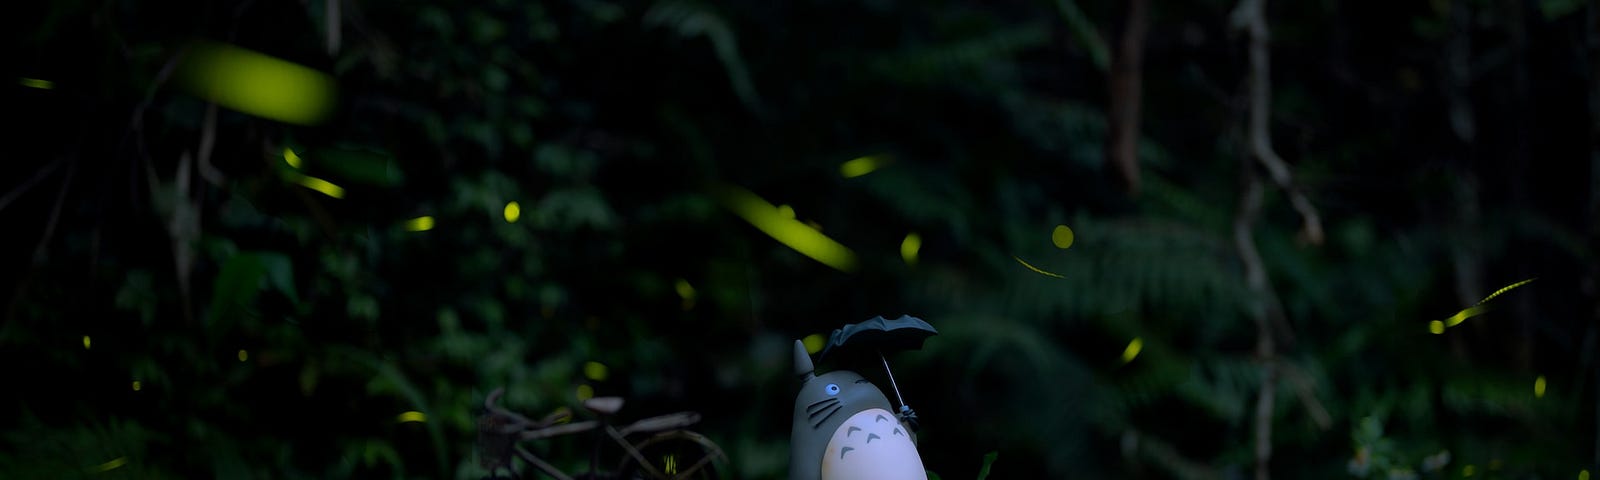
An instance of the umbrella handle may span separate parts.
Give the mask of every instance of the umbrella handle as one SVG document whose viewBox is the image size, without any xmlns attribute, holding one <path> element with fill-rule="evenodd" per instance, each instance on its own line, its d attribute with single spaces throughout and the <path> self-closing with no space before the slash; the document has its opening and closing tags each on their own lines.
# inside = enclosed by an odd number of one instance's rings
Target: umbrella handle
<svg viewBox="0 0 1600 480">
<path fill-rule="evenodd" d="M 920 431 L 920 423 L 916 413 L 907 405 L 902 405 L 898 414 L 897 417 L 909 427 L 913 432 Z"/>
<path fill-rule="evenodd" d="M 902 421 L 914 432 L 920 429 L 920 425 L 916 413 L 905 403 L 891 372 L 887 361 L 880 351 L 879 355 L 890 380 L 892 389 L 900 405 L 897 417 Z"/>
</svg>

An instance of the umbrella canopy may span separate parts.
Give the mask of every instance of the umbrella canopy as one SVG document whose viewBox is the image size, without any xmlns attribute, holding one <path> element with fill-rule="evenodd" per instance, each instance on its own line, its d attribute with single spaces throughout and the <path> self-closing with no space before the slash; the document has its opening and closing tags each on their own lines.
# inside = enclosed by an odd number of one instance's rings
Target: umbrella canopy
<svg viewBox="0 0 1600 480">
<path fill-rule="evenodd" d="M 920 349 L 927 338 L 938 333 L 930 324 L 918 318 L 907 315 L 903 315 L 897 319 L 889 320 L 880 316 L 855 324 L 849 324 L 832 332 L 829 340 L 820 354 L 819 359 L 843 351 L 854 351 L 879 354 L 886 352 Z"/>
<path fill-rule="evenodd" d="M 938 333 L 931 325 L 921 319 L 907 315 L 903 315 L 897 319 L 889 320 L 880 316 L 855 324 L 849 324 L 833 331 L 828 342 L 820 354 L 819 359 L 826 357 L 831 353 L 837 356 L 847 352 L 875 355 L 883 365 L 896 399 L 900 404 L 899 418 L 913 430 L 919 429 L 915 411 L 905 404 L 886 358 L 882 352 L 919 349 L 927 338 Z"/>
</svg>

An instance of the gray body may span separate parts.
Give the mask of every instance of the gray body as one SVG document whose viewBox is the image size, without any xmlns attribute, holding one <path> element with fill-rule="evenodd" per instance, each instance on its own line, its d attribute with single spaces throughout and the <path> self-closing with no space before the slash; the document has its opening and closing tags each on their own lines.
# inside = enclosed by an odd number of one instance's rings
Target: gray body
<svg viewBox="0 0 1600 480">
<path fill-rule="evenodd" d="M 855 372 L 840 370 L 815 376 L 813 364 L 802 342 L 797 340 L 794 345 L 795 373 L 801 383 L 794 410 L 791 437 L 790 480 L 820 480 L 823 457 L 830 440 L 841 425 L 855 413 L 874 408 L 892 412 L 891 404 L 879 389 Z M 837 386 L 837 391 L 831 395 L 829 385 Z"/>
</svg>

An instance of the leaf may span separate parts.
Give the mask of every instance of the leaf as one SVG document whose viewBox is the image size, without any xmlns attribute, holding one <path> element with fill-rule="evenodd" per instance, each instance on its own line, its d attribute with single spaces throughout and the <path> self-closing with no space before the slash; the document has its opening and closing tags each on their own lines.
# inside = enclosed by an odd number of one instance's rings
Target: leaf
<svg viewBox="0 0 1600 480">
<path fill-rule="evenodd" d="M 303 367 L 299 377 L 299 385 L 303 395 L 308 396 L 313 394 L 317 386 L 319 373 L 315 363 L 309 362 Z"/>
<path fill-rule="evenodd" d="M 389 187 L 398 186 L 404 182 L 404 175 L 392 156 L 386 152 L 370 148 L 353 146 L 340 146 L 317 149 L 305 155 L 308 170 L 314 172 L 327 172 L 333 176 L 354 182 L 377 186 Z"/>
<path fill-rule="evenodd" d="M 404 471 L 404 464 L 395 448 L 382 440 L 367 440 L 361 445 L 363 462 L 365 466 L 370 468 L 375 467 L 381 462 L 393 467 L 397 471 Z"/>
<path fill-rule="evenodd" d="M 539 147 L 534 156 L 534 165 L 541 171 L 563 179 L 584 180 L 592 176 L 598 167 L 598 158 L 591 152 L 559 144 L 546 144 Z"/>
<path fill-rule="evenodd" d="M 128 271 L 124 278 L 124 283 L 119 289 L 115 297 L 115 306 L 121 309 L 136 312 L 145 326 L 149 326 L 154 318 L 156 309 L 159 299 L 152 285 L 152 278 L 148 271 L 137 269 L 133 269 Z"/>
<path fill-rule="evenodd" d="M 265 268 L 267 280 L 270 286 L 285 294 L 292 302 L 299 304 L 299 299 L 294 283 L 293 262 L 287 255 L 279 252 L 261 252 L 256 254 Z"/>
<path fill-rule="evenodd" d="M 1539 3 L 1539 8 L 1546 21 L 1552 21 L 1573 13 L 1583 8 L 1588 2 L 1580 0 L 1541 0 Z"/>
<path fill-rule="evenodd" d="M 379 316 L 380 308 L 376 298 L 369 295 L 361 294 L 354 294 L 347 300 L 346 309 L 346 313 L 352 318 L 358 318 L 368 320 L 374 320 Z"/>
<path fill-rule="evenodd" d="M 992 30 L 947 43 L 913 47 L 875 60 L 869 67 L 876 73 L 897 81 L 915 84 L 934 84 L 944 82 L 954 82 L 970 86 L 972 78 L 990 74 L 983 66 L 1007 63 L 1016 54 L 1050 44 L 1051 38 L 1050 29 L 1043 23 L 1033 23 Z"/>
<path fill-rule="evenodd" d="M 608 230 L 616 225 L 616 215 L 607 203 L 601 191 L 593 187 L 575 187 L 551 191 L 537 203 L 538 208 L 532 216 L 537 224 L 566 231 L 576 230 L 583 227 L 588 227 L 600 230 Z"/>
<path fill-rule="evenodd" d="M 261 281 L 266 272 L 266 268 L 259 255 L 251 253 L 242 253 L 232 257 L 225 263 L 217 277 L 210 306 L 210 322 L 216 322 L 225 318 L 232 318 L 242 313 L 244 309 L 253 303 L 260 290 Z"/>
<path fill-rule="evenodd" d="M 997 451 L 992 451 L 985 455 L 983 464 L 979 472 L 976 480 L 985 480 L 990 473 L 993 462 L 997 459 L 998 453 Z"/>
<path fill-rule="evenodd" d="M 1073 0 L 1056 0 L 1057 9 L 1069 27 L 1074 37 L 1083 49 L 1087 50 L 1090 57 L 1095 66 L 1103 72 L 1109 68 L 1109 50 L 1105 42 L 1096 31 L 1092 22 Z"/>
<path fill-rule="evenodd" d="M 334 351 L 342 354 L 353 360 L 374 370 L 376 376 L 367 388 L 369 393 L 376 393 L 382 391 L 390 391 L 398 394 L 409 402 L 414 409 L 425 413 L 434 412 L 429 407 L 421 391 L 392 363 L 366 352 L 346 347 L 335 347 Z M 436 422 L 427 422 L 426 428 L 430 436 L 437 462 L 442 477 L 449 463 L 446 458 L 446 450 L 442 431 Z"/>
<path fill-rule="evenodd" d="M 657 3 L 644 15 L 644 23 L 649 26 L 662 26 L 674 29 L 681 36 L 687 38 L 703 35 L 710 41 L 718 58 L 724 69 L 736 96 L 751 111 L 759 114 L 765 111 L 761 98 L 756 91 L 748 69 L 738 49 L 738 41 L 732 28 L 724 18 L 709 7 L 696 2 L 682 1 L 670 1 Z"/>
<path fill-rule="evenodd" d="M 42 422 L 29 411 L 14 412 L 19 421 L 0 435 L 0 478 L 177 478 L 152 461 L 151 450 L 160 450 L 170 444 L 170 438 L 157 430 L 149 429 L 134 421 L 113 416 L 105 420 L 84 421 L 66 425 L 53 425 Z"/>
</svg>

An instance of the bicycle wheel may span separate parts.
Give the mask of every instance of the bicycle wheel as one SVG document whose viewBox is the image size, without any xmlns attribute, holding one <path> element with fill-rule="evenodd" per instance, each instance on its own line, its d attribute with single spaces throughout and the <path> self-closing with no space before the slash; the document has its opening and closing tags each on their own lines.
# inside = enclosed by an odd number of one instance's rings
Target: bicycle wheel
<svg viewBox="0 0 1600 480">
<path fill-rule="evenodd" d="M 649 464 L 650 468 L 644 468 L 632 454 L 625 454 L 617 470 L 619 479 L 630 480 L 662 480 L 675 479 L 712 480 L 721 478 L 718 473 L 719 467 L 724 467 L 727 459 L 720 447 L 705 437 L 694 432 L 681 430 L 659 433 L 632 446 Z"/>
</svg>

